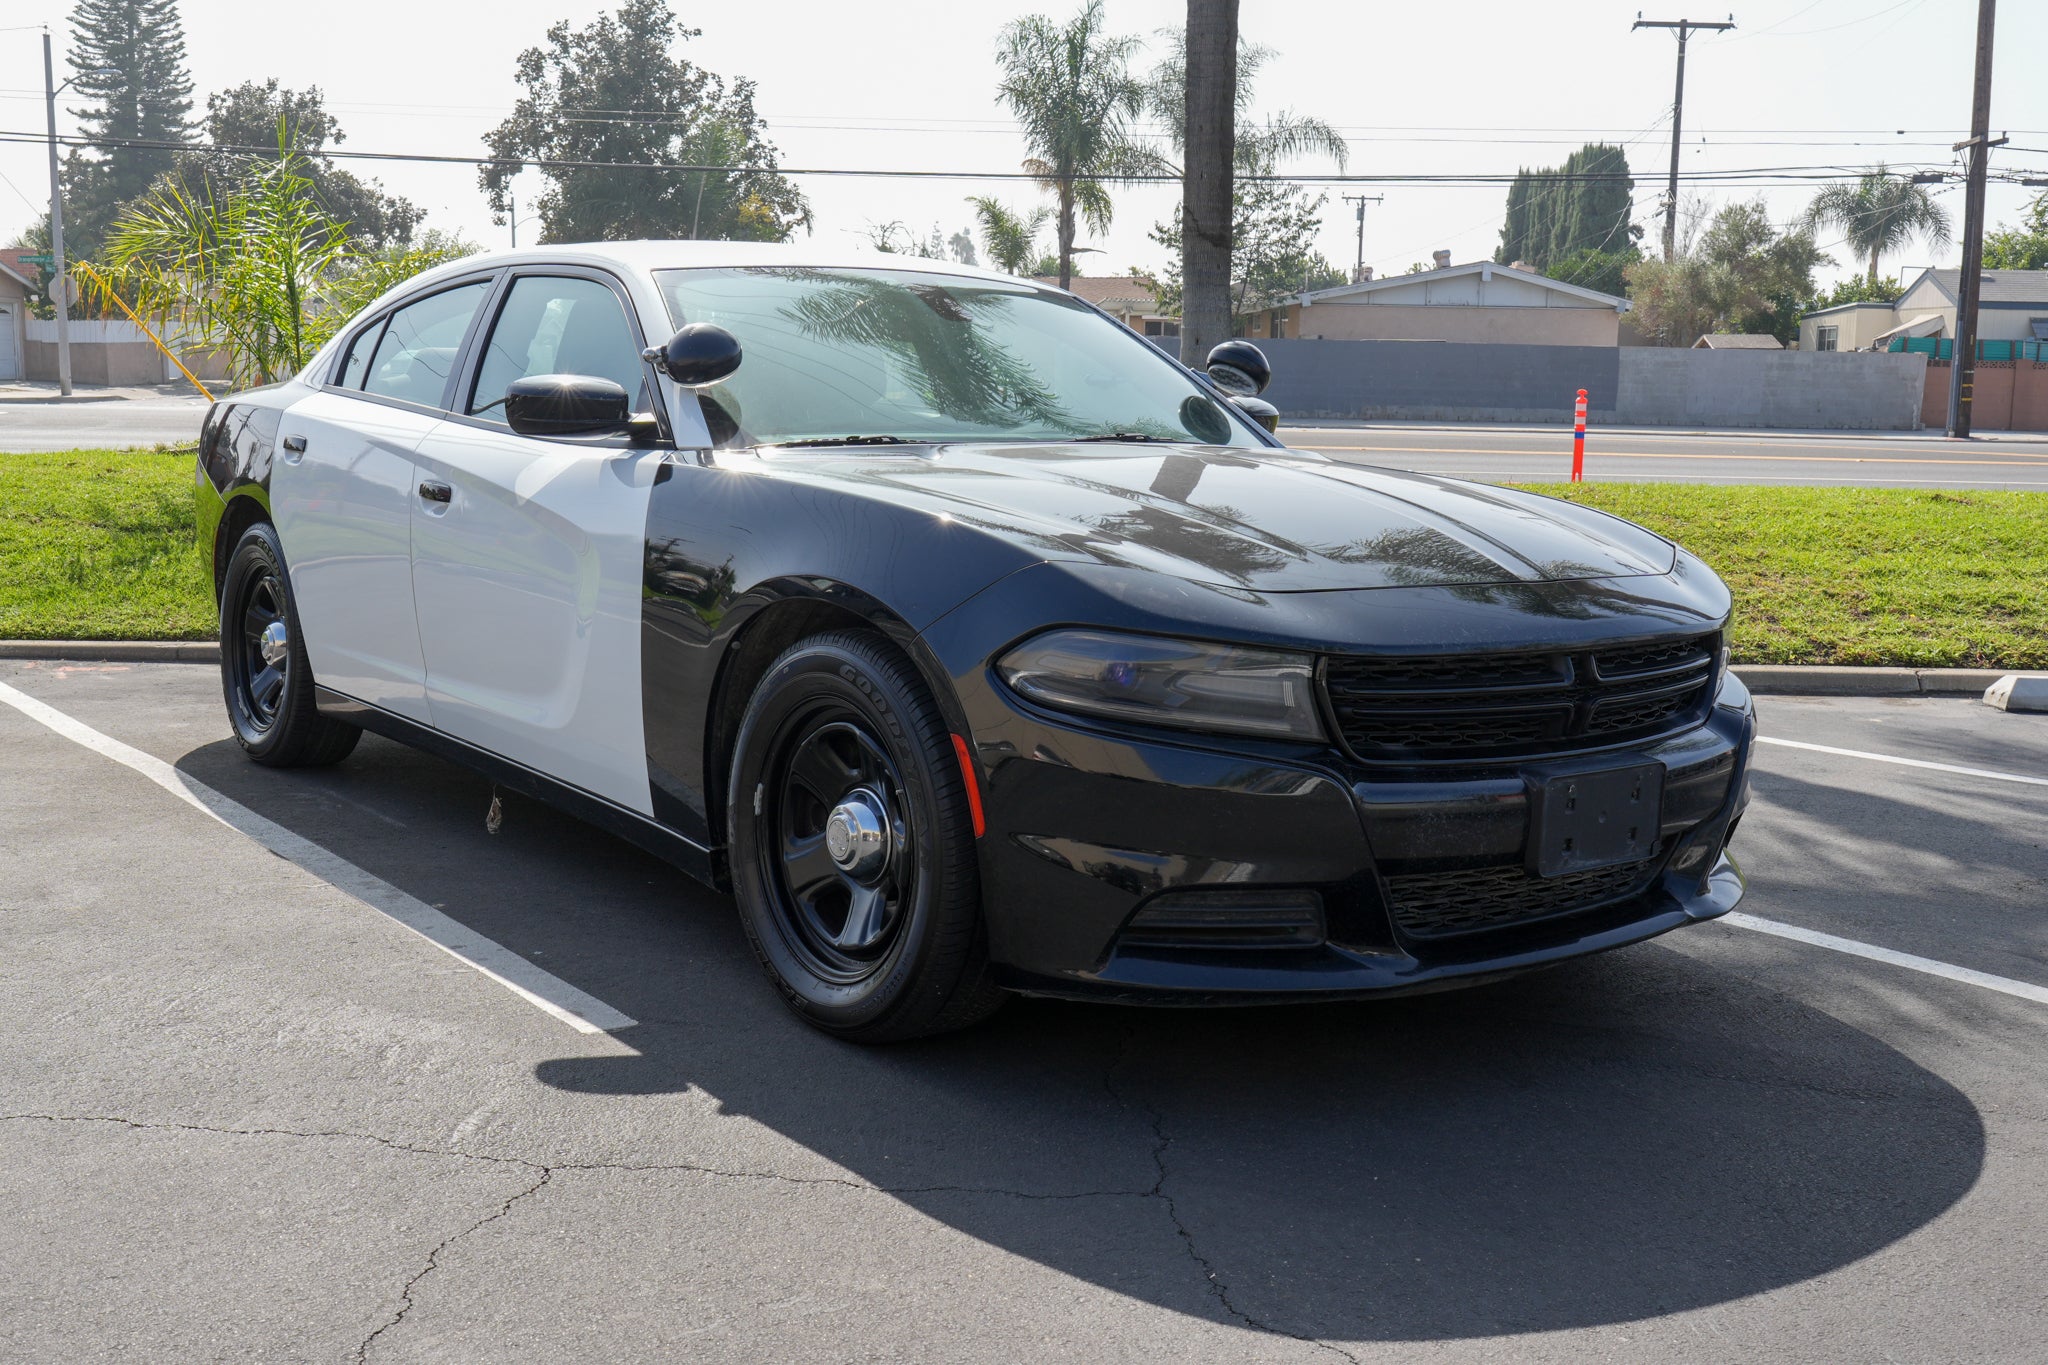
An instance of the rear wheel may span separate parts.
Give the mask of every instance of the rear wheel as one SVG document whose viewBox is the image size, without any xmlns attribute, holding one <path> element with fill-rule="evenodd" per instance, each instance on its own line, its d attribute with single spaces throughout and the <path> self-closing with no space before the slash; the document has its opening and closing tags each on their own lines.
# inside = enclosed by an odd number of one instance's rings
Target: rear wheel
<svg viewBox="0 0 2048 1365">
<path fill-rule="evenodd" d="M 318 714 L 315 706 L 312 674 L 305 655 L 280 542 L 271 524 L 258 522 L 244 533 L 228 563 L 221 596 L 221 665 L 225 702 L 238 742 L 253 761 L 276 767 L 315 766 L 336 763 L 351 752 L 361 736 L 357 728 Z"/>
<path fill-rule="evenodd" d="M 881 638 L 850 631 L 797 643 L 776 660 L 750 699 L 735 747 L 728 806 L 734 884 L 748 938 L 789 1005 L 809 1023 L 842 1036 L 873 1043 L 963 1028 L 993 1012 L 1004 996 L 988 979 L 974 834 L 952 737 L 916 671 Z"/>
</svg>

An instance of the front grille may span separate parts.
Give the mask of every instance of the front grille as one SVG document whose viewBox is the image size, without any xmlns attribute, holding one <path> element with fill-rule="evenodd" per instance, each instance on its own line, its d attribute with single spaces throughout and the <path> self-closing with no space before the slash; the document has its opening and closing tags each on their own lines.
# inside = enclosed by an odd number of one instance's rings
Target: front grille
<svg viewBox="0 0 2048 1365">
<path fill-rule="evenodd" d="M 1683 726 L 1706 712 L 1719 649 L 1719 636 L 1708 634 L 1589 650 L 1406 658 L 1330 656 L 1324 662 L 1323 682 L 1331 714 L 1347 750 L 1365 760 L 1433 760 L 1531 755 L 1647 736 Z"/>
<path fill-rule="evenodd" d="M 1639 893 L 1658 869 L 1665 850 L 1661 848 L 1645 860 L 1540 879 L 1519 865 L 1492 866 L 1458 871 L 1392 875 L 1387 880 L 1393 917 L 1403 930 L 1418 937 L 1444 936 L 1502 927 L 1596 907 Z"/>
</svg>

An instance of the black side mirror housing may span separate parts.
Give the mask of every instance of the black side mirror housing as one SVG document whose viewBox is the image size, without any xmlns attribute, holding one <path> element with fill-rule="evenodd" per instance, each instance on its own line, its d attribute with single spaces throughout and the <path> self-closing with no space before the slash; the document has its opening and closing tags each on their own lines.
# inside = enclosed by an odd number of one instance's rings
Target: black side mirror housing
<svg viewBox="0 0 2048 1365">
<path fill-rule="evenodd" d="M 737 370 L 743 357 L 739 340 L 726 329 L 710 323 L 693 323 L 682 328 L 663 346 L 650 348 L 642 354 L 672 380 L 686 387 L 704 386 L 723 380 Z"/>
<path fill-rule="evenodd" d="M 1233 397 L 1255 397 L 1267 387 L 1271 379 L 1271 366 L 1263 352 L 1249 341 L 1236 339 L 1221 343 L 1212 349 L 1207 358 L 1205 368 L 1210 379 L 1225 393 Z"/>
<path fill-rule="evenodd" d="M 630 397 L 620 383 L 588 375 L 554 374 L 517 378 L 507 388 L 504 410 L 509 427 L 517 434 L 541 437 L 575 436 L 627 431 L 631 424 Z"/>
<path fill-rule="evenodd" d="M 1280 414 L 1275 406 L 1261 398 L 1250 396 L 1233 396 L 1229 401 L 1269 433 L 1276 433 Z"/>
</svg>

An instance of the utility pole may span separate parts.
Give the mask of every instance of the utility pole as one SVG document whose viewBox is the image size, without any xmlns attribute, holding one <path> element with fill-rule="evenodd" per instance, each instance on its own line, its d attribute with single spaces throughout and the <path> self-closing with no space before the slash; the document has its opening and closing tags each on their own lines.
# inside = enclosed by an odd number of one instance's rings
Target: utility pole
<svg viewBox="0 0 2048 1365">
<path fill-rule="evenodd" d="M 1676 236 L 1675 225 L 1677 208 L 1685 66 L 1688 37 L 1693 31 L 1719 31 L 1733 29 L 1735 25 L 1731 14 L 1726 22 L 1700 22 L 1683 19 L 1675 21 L 1645 21 L 1640 13 L 1632 27 L 1632 31 L 1645 28 L 1675 29 L 1678 44 L 1671 155 L 1667 193 L 1664 256 L 1667 263 L 1675 258 Z"/>
<path fill-rule="evenodd" d="M 61 187 L 55 112 L 57 91 L 54 76 L 51 36 L 46 29 L 43 36 L 48 144 L 52 270 L 50 289 L 55 307 L 58 348 L 58 372 L 60 396 L 69 397 L 73 391 L 68 315 L 69 304 L 63 232 Z"/>
<path fill-rule="evenodd" d="M 1362 282 L 1363 276 L 1363 237 L 1365 217 L 1365 206 L 1368 202 L 1377 204 L 1383 202 L 1385 196 L 1342 195 L 1342 199 L 1347 202 L 1354 202 L 1357 206 L 1357 254 L 1351 280 L 1354 284 Z"/>
<path fill-rule="evenodd" d="M 507 193 L 508 211 L 508 222 L 510 229 L 510 245 L 512 249 L 517 249 L 517 233 L 518 219 L 516 205 L 516 193 L 508 187 Z"/>
<path fill-rule="evenodd" d="M 1989 138 L 1989 124 L 1996 0 L 1979 0 L 1977 44 L 1970 138 L 1953 149 L 1970 153 L 1965 205 L 1965 219 L 1946 433 L 1949 438 L 1967 439 L 1971 433 L 1975 355 L 1981 280 L 1986 183 L 1990 148 L 2008 140 Z"/>
</svg>

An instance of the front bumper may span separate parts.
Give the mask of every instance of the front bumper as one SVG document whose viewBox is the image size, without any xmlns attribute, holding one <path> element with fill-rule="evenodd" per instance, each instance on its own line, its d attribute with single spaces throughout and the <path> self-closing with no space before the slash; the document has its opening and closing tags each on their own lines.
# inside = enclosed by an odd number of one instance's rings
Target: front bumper
<svg viewBox="0 0 2048 1365">
<path fill-rule="evenodd" d="M 1475 930 L 1420 932 L 1396 907 L 1397 887 L 1449 873 L 1505 874 L 1523 865 L 1529 823 L 1527 778 L 1514 763 L 1439 772 L 1375 772 L 1337 757 L 1214 751 L 1174 738 L 1135 739 L 1085 727 L 1028 707 L 994 687 L 965 699 L 983 762 L 988 823 L 981 861 L 992 958 L 1002 984 L 1027 993 L 1175 1004 L 1257 1003 L 1422 991 L 1469 984 L 1636 942 L 1730 911 L 1742 895 L 1742 875 L 1724 847 L 1745 806 L 1755 714 L 1746 690 L 1730 675 L 1705 723 L 1659 740 L 1612 750 L 1615 765 L 1654 760 L 1666 768 L 1662 841 L 1657 859 L 1637 882 L 1589 902 Z M 1141 932 L 1148 909 L 1181 903 L 1255 905 L 1261 896 L 1320 905 L 1315 934 L 1271 944 Z"/>
</svg>

